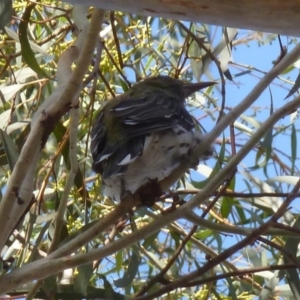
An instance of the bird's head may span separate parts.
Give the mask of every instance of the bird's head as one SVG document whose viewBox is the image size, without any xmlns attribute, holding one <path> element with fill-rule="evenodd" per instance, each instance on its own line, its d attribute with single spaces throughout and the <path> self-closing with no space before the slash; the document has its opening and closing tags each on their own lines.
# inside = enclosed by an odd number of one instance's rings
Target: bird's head
<svg viewBox="0 0 300 300">
<path fill-rule="evenodd" d="M 190 83 L 177 79 L 167 76 L 157 76 L 153 77 L 147 78 L 134 85 L 131 89 L 132 93 L 136 93 L 137 91 L 145 93 L 150 92 L 148 93 L 154 92 L 157 90 L 163 90 L 167 93 L 171 93 L 175 95 L 179 98 L 183 100 L 190 96 L 197 91 L 210 86 L 216 84 L 216 82 L 206 82 Z"/>
</svg>

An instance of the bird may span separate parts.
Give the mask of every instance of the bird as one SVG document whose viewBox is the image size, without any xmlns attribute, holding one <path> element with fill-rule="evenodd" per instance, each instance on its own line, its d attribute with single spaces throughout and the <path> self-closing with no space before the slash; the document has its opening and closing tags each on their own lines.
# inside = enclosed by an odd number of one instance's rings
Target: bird
<svg viewBox="0 0 300 300">
<path fill-rule="evenodd" d="M 204 136 L 197 127 L 198 123 L 185 107 L 186 98 L 190 96 L 197 91 L 215 84 L 217 82 L 204 82 L 190 83 L 167 76 L 156 76 L 147 78 L 136 83 L 123 94 L 117 96 L 108 101 L 100 110 L 94 120 L 91 131 L 91 140 L 92 170 L 101 175 L 103 187 L 103 194 L 115 201 L 121 201 L 125 192 L 133 193 L 150 181 L 158 183 L 171 174 L 183 159 L 187 159 L 196 146 L 203 140 Z M 214 155 L 214 147 L 210 146 L 199 159 L 205 160 Z"/>
</svg>

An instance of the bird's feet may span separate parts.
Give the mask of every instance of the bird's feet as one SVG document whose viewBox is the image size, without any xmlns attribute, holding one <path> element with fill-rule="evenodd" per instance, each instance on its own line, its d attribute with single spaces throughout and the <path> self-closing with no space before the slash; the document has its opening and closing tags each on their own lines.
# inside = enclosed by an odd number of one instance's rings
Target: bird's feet
<svg viewBox="0 0 300 300">
<path fill-rule="evenodd" d="M 138 196 L 142 206 L 146 206 L 150 207 L 153 206 L 156 201 L 158 201 L 159 197 L 164 194 L 159 184 L 157 179 L 148 179 L 148 182 L 142 186 L 134 193 L 138 195 Z"/>
</svg>

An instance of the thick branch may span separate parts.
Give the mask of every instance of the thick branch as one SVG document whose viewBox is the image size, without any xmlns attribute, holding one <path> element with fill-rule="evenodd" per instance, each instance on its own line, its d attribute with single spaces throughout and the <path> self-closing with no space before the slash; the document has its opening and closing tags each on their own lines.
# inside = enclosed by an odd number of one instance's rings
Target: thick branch
<svg viewBox="0 0 300 300">
<path fill-rule="evenodd" d="M 86 0 L 85 5 L 95 6 L 106 10 L 117 11 L 123 11 L 128 13 L 160 17 L 168 19 L 183 20 L 237 28 L 251 29 L 257 31 L 270 32 L 287 35 L 300 36 L 298 22 L 300 11 L 299 0 L 265 0 L 261 1 L 257 0 L 232 0 L 228 1 L 218 0 L 210 1 L 212 0 L 141 0 L 137 1 L 127 0 L 115 0 L 111 1 L 103 0 Z M 82 0 L 68 0 L 67 2 L 81 4 Z"/>
</svg>

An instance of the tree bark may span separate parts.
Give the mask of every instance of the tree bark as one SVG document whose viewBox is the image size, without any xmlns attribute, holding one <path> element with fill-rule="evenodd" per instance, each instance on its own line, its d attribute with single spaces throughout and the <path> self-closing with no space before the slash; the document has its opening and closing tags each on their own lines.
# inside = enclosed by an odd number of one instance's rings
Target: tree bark
<svg viewBox="0 0 300 300">
<path fill-rule="evenodd" d="M 300 0 L 108 0 L 85 0 L 85 5 L 95 6 L 103 9 L 115 11 L 122 11 L 134 14 L 139 14 L 149 16 L 156 16 L 171 19 L 191 21 L 230 27 L 248 29 L 294 36 L 300 36 L 299 22 L 300 16 Z M 83 4 L 81 0 L 67 0 L 71 3 Z"/>
</svg>

